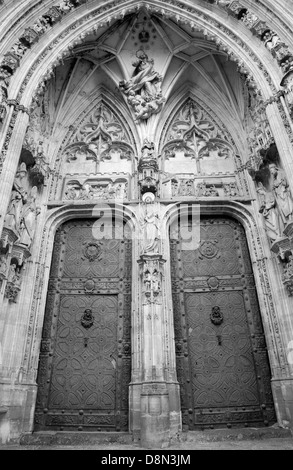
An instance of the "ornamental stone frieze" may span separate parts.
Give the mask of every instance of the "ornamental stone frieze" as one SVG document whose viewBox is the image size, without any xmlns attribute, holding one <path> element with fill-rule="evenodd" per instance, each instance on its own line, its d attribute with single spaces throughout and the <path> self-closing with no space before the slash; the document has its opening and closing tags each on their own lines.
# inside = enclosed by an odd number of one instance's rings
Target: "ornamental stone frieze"
<svg viewBox="0 0 293 470">
<path fill-rule="evenodd" d="M 129 190 L 128 185 L 128 181 L 123 175 L 116 177 L 113 182 L 113 174 L 111 178 L 105 178 L 105 174 L 99 178 L 86 178 L 82 183 L 81 180 L 67 179 L 62 199 L 65 201 L 86 201 L 115 200 L 120 201 L 128 199 Z"/>
</svg>

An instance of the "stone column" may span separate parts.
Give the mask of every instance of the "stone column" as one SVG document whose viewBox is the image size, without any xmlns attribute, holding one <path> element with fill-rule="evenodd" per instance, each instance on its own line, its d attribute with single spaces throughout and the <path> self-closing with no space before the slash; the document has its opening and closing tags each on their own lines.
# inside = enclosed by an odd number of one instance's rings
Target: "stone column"
<svg viewBox="0 0 293 470">
<path fill-rule="evenodd" d="M 161 229 L 160 225 L 162 208 L 158 202 L 154 202 L 155 196 L 151 193 L 145 193 L 143 197 L 144 202 L 140 205 L 141 219 L 140 256 L 138 260 L 139 270 L 139 309 L 141 313 L 141 319 L 139 331 L 141 339 L 141 369 L 140 400 L 140 432 L 141 446 L 149 448 L 167 446 L 172 438 L 181 430 L 179 387 L 176 377 L 176 369 L 174 349 L 174 341 L 172 333 L 171 285 L 169 277 L 170 273 L 167 268 L 166 261 L 161 254 L 162 248 Z"/>
</svg>

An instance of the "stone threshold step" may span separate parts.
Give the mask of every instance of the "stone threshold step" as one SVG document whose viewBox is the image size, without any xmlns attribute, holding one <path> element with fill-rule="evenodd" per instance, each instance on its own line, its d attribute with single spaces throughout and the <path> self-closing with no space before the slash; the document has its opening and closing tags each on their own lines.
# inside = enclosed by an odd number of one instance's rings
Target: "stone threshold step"
<svg viewBox="0 0 293 470">
<path fill-rule="evenodd" d="M 291 437 L 293 441 L 293 435 L 290 429 L 287 429 L 275 426 L 270 427 L 256 428 L 209 429 L 201 431 L 186 431 L 181 434 L 180 439 L 183 442 L 206 442 L 246 440 L 259 440 L 275 438 L 286 438 Z"/>
<path fill-rule="evenodd" d="M 50 431 L 44 431 L 42 432 L 24 433 L 20 438 L 19 444 L 22 445 L 92 445 L 104 443 L 109 443 L 132 444 L 132 434 L 125 432 L 85 432 L 81 431 L 77 432 L 73 431 L 58 431 L 54 432 Z"/>
</svg>

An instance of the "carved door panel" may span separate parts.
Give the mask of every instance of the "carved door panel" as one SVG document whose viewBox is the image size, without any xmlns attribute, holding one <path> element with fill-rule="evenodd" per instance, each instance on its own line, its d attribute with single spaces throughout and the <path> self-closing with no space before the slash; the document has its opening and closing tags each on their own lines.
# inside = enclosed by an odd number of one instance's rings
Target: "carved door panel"
<svg viewBox="0 0 293 470">
<path fill-rule="evenodd" d="M 201 223 L 201 235 L 199 248 L 195 250 L 182 250 L 180 241 L 171 240 L 172 284 L 178 381 L 181 385 L 181 401 L 184 426 L 192 429 L 210 427 L 267 425 L 276 421 L 270 383 L 270 372 L 253 275 L 244 230 L 238 222 L 227 218 L 202 218 Z"/>
<path fill-rule="evenodd" d="M 89 221 L 79 220 L 68 222 L 61 227 L 56 235 L 51 269 L 42 339 L 37 383 L 38 391 L 35 418 L 35 430 L 128 430 L 128 385 L 130 381 L 130 309 L 131 261 L 131 243 L 127 240 L 96 240 L 93 236 L 93 223 Z"/>
</svg>

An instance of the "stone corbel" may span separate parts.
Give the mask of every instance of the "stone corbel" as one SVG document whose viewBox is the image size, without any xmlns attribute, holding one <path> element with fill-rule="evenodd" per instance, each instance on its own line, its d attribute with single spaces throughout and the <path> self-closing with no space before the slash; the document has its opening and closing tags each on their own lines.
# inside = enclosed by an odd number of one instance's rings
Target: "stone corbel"
<svg viewBox="0 0 293 470">
<path fill-rule="evenodd" d="M 3 229 L 1 237 L 1 245 L 2 249 L 7 249 L 8 246 L 9 252 L 11 252 L 13 245 L 18 238 L 19 236 L 15 231 L 10 228 L 4 226 Z"/>
<path fill-rule="evenodd" d="M 8 299 L 9 303 L 16 303 L 18 294 L 20 292 L 23 273 L 27 259 L 31 256 L 30 252 L 26 247 L 22 246 L 14 245 L 12 250 L 11 257 L 11 261 L 8 272 L 7 277 L 7 281 L 5 289 L 4 297 Z"/>
<path fill-rule="evenodd" d="M 289 238 L 285 236 L 283 237 L 278 239 L 272 243 L 271 247 L 271 251 L 275 254 L 280 258 L 280 260 L 284 261 L 287 259 L 288 255 L 292 253 L 292 245 Z"/>
<path fill-rule="evenodd" d="M 31 252 L 29 250 L 26 246 L 14 244 L 11 254 L 11 259 L 15 259 L 16 260 L 19 267 L 22 267 L 30 256 L 31 256 Z"/>
</svg>

